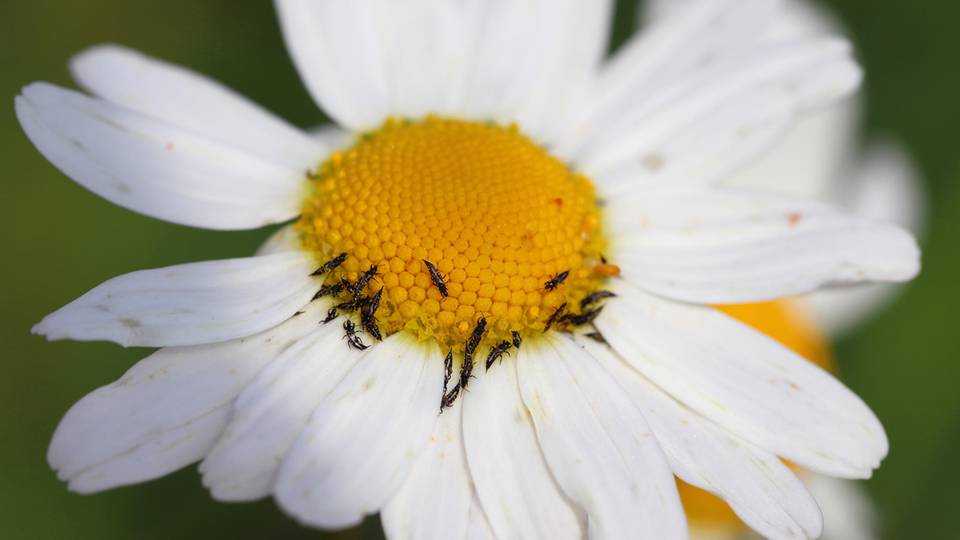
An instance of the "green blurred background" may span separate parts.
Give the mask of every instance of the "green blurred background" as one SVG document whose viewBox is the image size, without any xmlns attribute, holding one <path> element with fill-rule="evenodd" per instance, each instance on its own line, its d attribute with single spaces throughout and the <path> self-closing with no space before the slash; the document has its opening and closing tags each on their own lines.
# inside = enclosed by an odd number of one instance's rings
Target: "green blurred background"
<svg viewBox="0 0 960 540">
<path fill-rule="evenodd" d="M 121 43 L 213 76 L 298 125 L 311 127 L 323 121 L 299 81 L 283 47 L 270 2 L 225 0 L 158 2 L 119 0 L 27 0 L 3 2 L 0 8 L 0 93 L 8 105 L 0 123 L 0 166 L 5 172 L 0 223 L 5 251 L 0 268 L 0 327 L 3 355 L 0 389 L 0 538 L 276 538 L 325 537 L 320 533 L 299 528 L 269 501 L 235 506 L 211 502 L 192 467 L 159 481 L 92 496 L 71 495 L 45 464 L 46 445 L 58 420 L 72 403 L 97 386 L 111 382 L 145 352 L 101 343 L 47 342 L 29 334 L 30 326 L 47 313 L 108 278 L 131 270 L 249 254 L 270 232 L 222 233 L 194 230 L 148 219 L 107 203 L 65 178 L 32 148 L 16 122 L 12 99 L 23 85 L 40 79 L 71 86 L 65 63 L 73 53 L 99 42 Z M 931 207 L 925 241 L 924 272 L 887 312 L 837 345 L 838 358 L 849 385 L 873 406 L 888 430 L 893 451 L 868 487 L 880 511 L 884 538 L 958 538 L 960 467 L 960 362 L 956 318 L 960 273 L 960 213 L 958 131 L 960 127 L 960 1 L 836 0 L 829 3 L 852 33 L 867 74 L 865 131 L 894 137 L 906 145 L 926 179 Z M 631 33 L 636 5 L 620 1 L 615 42 Z M 379 538 L 379 523 L 370 519 L 362 529 L 332 536 Z"/>
</svg>

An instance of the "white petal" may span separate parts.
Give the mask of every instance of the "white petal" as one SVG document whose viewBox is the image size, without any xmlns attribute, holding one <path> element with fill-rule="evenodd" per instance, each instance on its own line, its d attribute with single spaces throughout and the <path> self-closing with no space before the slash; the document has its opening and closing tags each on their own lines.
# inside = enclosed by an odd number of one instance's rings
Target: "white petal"
<svg viewBox="0 0 960 540">
<path fill-rule="evenodd" d="M 851 99 L 836 103 L 825 109 L 804 115 L 781 139 L 777 144 L 748 165 L 722 181 L 722 185 L 740 189 L 759 190 L 819 200 L 838 183 L 841 169 L 846 160 L 855 153 L 855 134 L 859 129 L 858 119 L 859 101 Z"/>
<path fill-rule="evenodd" d="M 475 1 L 467 3 L 466 15 L 473 47 L 469 54 L 464 103 L 469 117 L 490 117 L 502 121 L 517 121 L 527 133 L 541 140 L 550 141 L 567 129 L 563 115 L 573 104 L 575 99 L 586 95 L 585 86 L 593 76 L 606 50 L 613 2 L 606 0 L 533 0 L 522 2 L 497 2 Z"/>
<path fill-rule="evenodd" d="M 748 161 L 770 147 L 792 124 L 797 113 L 846 94 L 859 84 L 860 72 L 849 58 L 849 46 L 842 41 L 823 40 L 796 44 L 773 45 L 761 50 L 739 56 L 705 74 L 687 79 L 652 98 L 647 102 L 621 112 L 621 116 L 603 128 L 584 150 L 578 164 L 583 170 L 597 177 L 626 163 L 652 164 L 640 169 L 644 174 L 636 181 L 681 182 L 710 182 L 724 177 L 733 167 Z M 716 170 L 718 163 L 728 164 L 728 168 Z"/>
<path fill-rule="evenodd" d="M 468 540 L 494 540 L 496 539 L 491 526 L 479 502 L 477 494 L 474 492 L 469 513 L 469 522 L 465 538 Z"/>
<path fill-rule="evenodd" d="M 431 113 L 470 118 L 521 122 L 526 132 L 542 138 L 557 130 L 561 114 L 575 97 L 579 97 L 605 51 L 612 1 L 538 0 L 527 2 L 441 2 L 418 0 L 399 3 L 388 0 L 352 2 L 276 0 L 288 48 L 313 96 L 340 124 L 360 132 L 377 126 L 388 116 L 418 117 Z"/>
<path fill-rule="evenodd" d="M 135 51 L 116 45 L 99 45 L 76 55 L 71 62 L 71 69 L 77 82 L 93 94 L 110 102 L 221 142 L 280 166 L 303 170 L 316 166 L 326 155 L 325 148 L 314 139 L 219 83 L 180 67 L 150 58 Z"/>
<path fill-rule="evenodd" d="M 718 0 L 698 2 L 677 10 L 672 17 L 665 17 L 637 33 L 603 66 L 594 91 L 580 116 L 582 127 L 594 127 L 604 119 L 614 118 L 614 112 L 626 102 L 634 100 L 643 101 L 662 91 L 666 83 L 674 83 L 686 76 L 704 72 L 718 61 L 730 58 L 754 47 L 758 41 L 756 33 L 743 32 L 750 27 L 755 28 L 770 20 L 775 11 L 773 2 L 766 0 Z M 572 137 L 581 137 L 582 133 L 571 133 Z"/>
<path fill-rule="evenodd" d="M 428 445 L 401 488 L 383 509 L 381 518 L 387 537 L 393 540 L 407 539 L 411 540 L 432 539 L 458 540 L 466 538 L 471 522 L 471 513 L 480 509 L 470 510 L 474 497 L 473 485 L 468 472 L 462 434 L 462 400 L 457 400 L 452 406 L 443 411 L 436 423 Z"/>
<path fill-rule="evenodd" d="M 787 98 L 777 89 L 759 89 L 743 95 L 743 101 L 726 103 L 713 108 L 709 116 L 698 118 L 678 132 L 667 137 L 655 149 L 602 171 L 595 171 L 592 176 L 607 198 L 616 198 L 632 192 L 663 186 L 679 186 L 723 181 L 730 171 L 738 170 L 747 164 L 763 149 L 767 148 L 792 121 Z"/>
<path fill-rule="evenodd" d="M 240 395 L 233 405 L 229 424 L 200 467 L 205 485 L 216 499 L 234 501 L 254 500 L 269 495 L 281 462 L 307 424 L 310 414 L 352 367 L 358 358 L 357 351 L 349 349 L 343 340 L 343 330 L 339 320 L 318 327 L 313 334 L 283 351 Z M 321 313 L 327 305 L 321 303 Z"/>
<path fill-rule="evenodd" d="M 126 346 L 178 346 L 211 343 L 252 335 L 283 322 L 309 302 L 319 285 L 318 279 L 309 276 L 317 265 L 309 254 L 298 251 L 258 257 L 201 262 L 134 272 L 111 279 L 45 318 L 32 331 L 50 339 L 107 340 Z"/>
<path fill-rule="evenodd" d="M 96 449 L 98 458 L 105 461 L 88 464 L 88 468 L 78 471 L 58 471 L 58 478 L 68 482 L 70 490 L 83 494 L 93 493 L 125 485 L 135 484 L 164 476 L 201 459 L 216 439 L 229 417 L 229 405 L 221 405 L 211 410 L 194 416 L 179 424 L 161 427 L 159 432 L 145 435 L 140 427 L 131 428 L 129 420 L 113 425 L 114 431 L 106 435 L 113 438 L 119 433 L 130 447 L 118 454 L 106 455 L 103 449 Z M 156 427 L 160 422 L 153 420 L 149 425 Z M 109 417 L 101 416 L 100 421 L 109 421 Z M 51 457 L 50 462 L 52 467 L 58 467 Z M 72 443 L 59 442 L 65 447 Z M 217 391 L 213 396 L 223 398 Z M 165 403 L 173 408 L 177 404 Z M 226 378 L 225 371 L 219 374 Z"/>
<path fill-rule="evenodd" d="M 379 38 L 370 22 L 373 3 L 367 1 L 343 2 L 324 0 L 274 0 L 287 47 L 304 83 L 317 102 L 337 123 L 355 131 L 363 131 L 376 127 L 390 115 L 390 107 L 388 83 L 378 51 Z"/>
<path fill-rule="evenodd" d="M 745 440 L 807 468 L 835 476 L 867 478 L 887 453 L 888 443 L 882 427 L 870 409 L 855 395 L 830 375 L 773 340 L 709 307 L 694 306 L 663 300 L 619 281 L 614 289 L 620 297 L 609 301 L 595 323 L 614 350 L 651 381 L 677 400 Z"/>
<path fill-rule="evenodd" d="M 847 99 L 803 115 L 775 146 L 747 166 L 724 181 L 724 185 L 742 188 L 769 190 L 778 193 L 791 194 L 809 198 L 817 198 L 823 195 L 831 185 L 836 183 L 838 171 L 855 150 L 856 134 L 860 131 L 859 114 L 862 104 L 859 99 Z M 836 19 L 822 4 L 803 0 L 788 0 L 781 3 L 772 21 L 765 29 L 771 40 L 781 41 L 843 33 Z M 678 0 L 655 0 L 653 11 L 664 11 L 682 6 L 685 2 Z"/>
<path fill-rule="evenodd" d="M 807 0 L 787 0 L 779 3 L 777 16 L 768 27 L 764 27 L 764 37 L 768 39 L 779 39 L 798 36 L 821 35 L 825 33 L 835 33 L 842 29 L 834 14 L 828 11 L 824 5 Z M 660 18 L 674 14 L 695 4 L 709 4 L 711 0 L 650 0 L 644 4 L 645 9 L 638 11 L 638 23 L 642 25 L 655 21 Z"/>
<path fill-rule="evenodd" d="M 271 161 L 219 140 L 155 117 L 45 83 L 34 83 L 24 88 L 15 101 L 17 116 L 28 137 L 47 159 L 79 184 L 113 203 L 149 216 L 182 224 L 213 229 L 247 229 L 287 220 L 298 214 L 307 185 L 302 164 Z"/>
<path fill-rule="evenodd" d="M 626 277 L 648 290 L 671 298 L 699 303 L 727 303 L 752 302 L 809 292 L 823 286 L 864 281 L 904 281 L 912 278 L 919 271 L 919 251 L 913 238 L 900 228 L 847 215 L 817 203 L 765 194 L 722 190 L 649 190 L 613 200 L 608 207 L 616 245 L 616 258 Z"/>
<path fill-rule="evenodd" d="M 371 348 L 329 395 L 324 398 L 313 412 L 306 428 L 282 463 L 274 489 L 275 498 L 282 508 L 306 524 L 331 528 L 347 527 L 359 523 L 365 516 L 379 511 L 401 485 L 426 446 L 436 420 L 442 392 L 443 362 L 438 346 L 420 343 L 403 333 L 397 333 Z"/>
<path fill-rule="evenodd" d="M 552 540 L 582 538 L 584 529 L 578 513 L 560 492 L 544 461 L 529 414 L 519 395 L 516 371 L 508 361 L 474 379 L 463 399 L 463 426 L 468 465 L 483 510 L 497 538 L 547 539 Z"/>
<path fill-rule="evenodd" d="M 215 345 L 162 349 L 139 362 L 116 382 L 92 392 L 72 407 L 58 426 L 48 453 L 48 460 L 61 479 L 69 481 L 71 489 L 86 493 L 143 481 L 161 476 L 201 459 L 211 447 L 227 422 L 231 402 L 258 372 L 282 350 L 314 329 L 319 311 L 312 306 L 302 315 L 259 335 Z"/>
<path fill-rule="evenodd" d="M 687 538 L 686 522 L 674 480 L 665 458 L 642 415 L 613 380 L 581 347 L 564 335 L 550 340 L 549 346 L 525 345 L 519 352 L 517 363 L 518 381 L 523 400 L 532 417 L 544 456 L 562 490 L 587 513 L 590 538 Z"/>
<path fill-rule="evenodd" d="M 434 0 L 408 0 L 404 2 L 389 0 L 365 0 L 370 7 L 361 23 L 370 28 L 377 40 L 374 44 L 386 82 L 390 115 L 415 118 L 431 113 L 447 115 L 458 115 L 464 74 L 470 67 L 466 59 L 467 27 L 471 23 L 462 16 L 462 8 L 458 2 L 438 2 Z"/>
<path fill-rule="evenodd" d="M 819 106 L 851 91 L 860 81 L 860 71 L 850 58 L 848 44 L 839 40 L 813 39 L 766 43 L 755 29 L 764 26 L 774 14 L 774 3 L 763 0 L 751 0 L 740 2 L 703 2 L 649 29 L 612 61 L 581 115 L 582 119 L 571 123 L 569 137 L 559 148 L 562 155 L 575 155 L 578 166 L 597 179 L 632 165 L 636 182 L 655 181 L 662 183 L 705 182 L 718 180 L 771 145 L 791 124 L 797 112 Z M 585 148 L 577 141 L 587 141 Z"/>
<path fill-rule="evenodd" d="M 857 167 L 850 182 L 836 189 L 836 202 L 862 216 L 897 223 L 919 236 L 923 235 L 927 205 L 925 191 L 920 174 L 902 148 L 889 142 L 873 144 Z M 839 336 L 864 323 L 891 303 L 900 291 L 899 287 L 887 285 L 859 285 L 818 291 L 807 297 L 823 325 L 832 336 Z"/>
<path fill-rule="evenodd" d="M 720 429 L 675 401 L 623 363 L 608 347 L 583 339 L 580 343 L 600 365 L 610 373 L 640 409 L 663 450 L 671 461 L 675 473 L 686 482 L 714 493 L 723 498 L 746 523 L 766 538 L 817 538 L 821 531 L 821 516 L 819 508 L 800 480 L 776 456 L 755 447 Z"/>
</svg>

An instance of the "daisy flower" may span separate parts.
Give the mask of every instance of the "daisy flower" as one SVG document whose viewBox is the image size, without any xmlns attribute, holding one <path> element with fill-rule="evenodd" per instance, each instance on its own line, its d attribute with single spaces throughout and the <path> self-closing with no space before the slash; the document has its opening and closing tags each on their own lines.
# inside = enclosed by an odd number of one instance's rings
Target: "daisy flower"
<svg viewBox="0 0 960 540">
<path fill-rule="evenodd" d="M 114 45 L 94 48 L 73 59 L 73 74 L 90 95 L 36 82 L 15 100 L 18 118 L 37 149 L 74 180 L 118 205 L 167 221 L 215 229 L 244 229 L 291 221 L 256 256 L 136 272 L 108 281 L 45 318 L 34 331 L 51 339 L 110 340 L 126 346 L 162 347 L 114 383 L 91 393 L 70 409 L 54 436 L 47 459 L 74 491 L 87 493 L 154 478 L 199 461 L 204 483 L 220 501 L 246 501 L 268 496 L 305 525 L 342 529 L 378 511 L 390 538 L 683 538 L 688 530 L 673 475 L 718 495 L 752 528 L 771 538 L 816 537 L 822 528 L 818 505 L 782 459 L 838 477 L 867 478 L 888 451 L 883 428 L 866 405 L 836 380 L 780 344 L 713 308 L 713 304 L 757 302 L 865 280 L 902 282 L 918 271 L 918 251 L 910 234 L 806 200 L 723 187 L 717 183 L 775 142 L 799 115 L 851 93 L 861 77 L 844 40 L 765 32 L 782 7 L 774 0 L 716 0 L 668 16 L 605 59 L 611 2 L 277 1 L 286 43 L 308 89 L 350 139 L 326 144 L 270 115 L 214 82 Z"/>
</svg>

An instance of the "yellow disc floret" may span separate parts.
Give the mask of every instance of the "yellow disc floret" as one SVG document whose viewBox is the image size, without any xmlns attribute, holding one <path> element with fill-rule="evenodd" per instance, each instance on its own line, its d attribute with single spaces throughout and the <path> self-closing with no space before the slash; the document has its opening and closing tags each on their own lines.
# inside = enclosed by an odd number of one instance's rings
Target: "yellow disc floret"
<svg viewBox="0 0 960 540">
<path fill-rule="evenodd" d="M 312 188 L 297 226 L 306 249 L 316 254 L 319 264 L 341 253 L 349 254 L 341 266 L 326 275 L 326 284 L 355 283 L 374 266 L 376 274 L 365 286 L 364 294 L 371 295 L 382 289 L 375 319 L 385 336 L 405 329 L 424 339 L 436 339 L 444 347 L 459 350 L 481 316 L 487 320 L 487 343 L 510 337 L 512 330 L 527 335 L 542 332 L 551 315 L 564 303 L 577 313 L 580 300 L 598 288 L 613 266 L 602 261 L 603 238 L 600 232 L 600 213 L 591 181 L 552 156 L 512 126 L 429 117 L 419 121 L 390 120 L 380 128 L 359 138 L 350 149 L 336 153 L 311 174 Z"/>
</svg>

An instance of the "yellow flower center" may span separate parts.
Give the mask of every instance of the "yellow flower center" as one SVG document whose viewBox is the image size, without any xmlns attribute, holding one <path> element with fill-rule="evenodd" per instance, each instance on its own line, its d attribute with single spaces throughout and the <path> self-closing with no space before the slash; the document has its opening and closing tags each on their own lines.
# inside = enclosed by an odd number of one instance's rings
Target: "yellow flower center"
<svg viewBox="0 0 960 540">
<path fill-rule="evenodd" d="M 327 287 L 346 285 L 337 298 L 346 304 L 352 295 L 372 298 L 381 290 L 374 320 L 384 336 L 403 330 L 412 332 L 421 339 L 436 339 L 445 350 L 460 351 L 482 317 L 486 322 L 485 345 L 511 339 L 513 330 L 526 337 L 542 333 L 550 317 L 566 302 L 569 312 L 580 313 L 579 301 L 599 288 L 603 278 L 618 271 L 602 259 L 604 240 L 600 230 L 600 211 L 591 181 L 552 156 L 512 126 L 430 117 L 419 121 L 389 120 L 381 128 L 360 137 L 350 149 L 336 153 L 311 174 L 312 188 L 297 226 L 305 248 L 315 254 L 320 265 L 340 254 L 348 254 L 339 267 L 324 274 Z M 356 295 L 349 290 L 367 274 L 373 276 Z"/>
<path fill-rule="evenodd" d="M 760 331 L 791 349 L 808 360 L 825 369 L 832 370 L 832 363 L 829 348 L 824 336 L 807 312 L 796 301 L 780 300 L 753 304 L 716 306 L 726 314 Z M 749 530 L 723 501 L 710 493 L 685 483 L 678 481 L 679 491 L 692 529 L 720 534 L 733 534 Z M 795 471 L 801 472 L 797 467 L 793 467 Z"/>
</svg>

